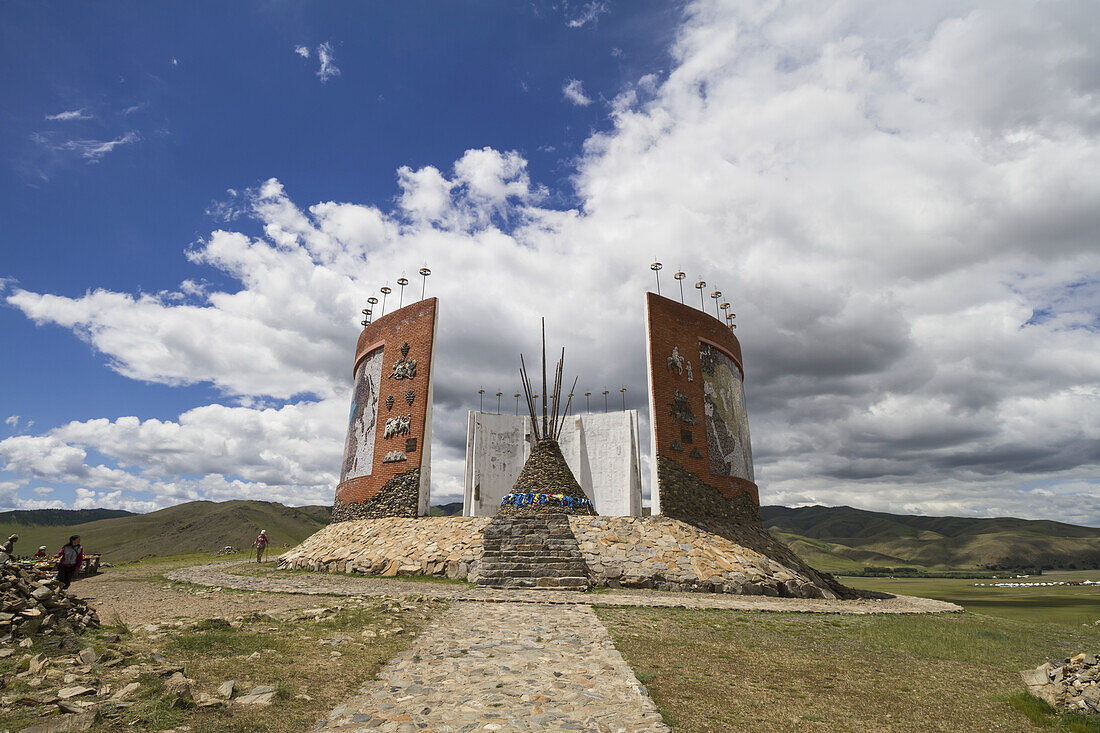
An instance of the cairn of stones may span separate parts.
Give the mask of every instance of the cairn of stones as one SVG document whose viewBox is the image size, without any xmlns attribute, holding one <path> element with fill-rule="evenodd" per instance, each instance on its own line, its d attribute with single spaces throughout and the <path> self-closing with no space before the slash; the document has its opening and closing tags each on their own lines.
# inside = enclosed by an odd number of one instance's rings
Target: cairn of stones
<svg viewBox="0 0 1100 733">
<path fill-rule="evenodd" d="M 99 627 L 99 620 L 96 612 L 74 594 L 62 588 L 56 579 L 19 566 L 5 553 L 0 552 L 0 643 L 11 643 L 17 638 L 56 635 L 63 636 L 83 629 Z"/>
<path fill-rule="evenodd" d="M 484 531 L 482 562 L 477 584 L 495 587 L 585 590 L 589 587 L 589 572 L 568 521 L 569 514 L 596 515 L 595 510 L 566 463 L 557 441 L 570 407 L 575 380 L 563 409 L 561 403 L 564 347 L 556 367 L 552 395 L 548 406 L 545 346 L 545 323 L 543 319 L 542 338 L 542 410 L 539 416 L 525 362 L 521 353 L 520 375 L 532 424 L 535 445 L 511 491 L 504 499 L 497 514 Z"/>
<path fill-rule="evenodd" d="M 1052 663 L 1045 663 L 1032 670 L 1025 670 L 1021 674 L 1029 693 L 1046 702 L 1061 713 L 1100 714 L 1100 661 L 1097 654 L 1080 653 L 1076 656 Z"/>
</svg>

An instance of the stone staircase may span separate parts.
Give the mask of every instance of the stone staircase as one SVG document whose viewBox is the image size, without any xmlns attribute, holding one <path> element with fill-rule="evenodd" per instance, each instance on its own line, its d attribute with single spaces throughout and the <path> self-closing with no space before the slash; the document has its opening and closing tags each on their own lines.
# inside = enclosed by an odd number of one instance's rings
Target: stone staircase
<svg viewBox="0 0 1100 733">
<path fill-rule="evenodd" d="M 566 515 L 554 513 L 535 513 L 494 517 L 483 532 L 483 551 L 476 585 L 500 588 L 534 588 L 585 591 L 589 586 L 588 570 Z"/>
</svg>

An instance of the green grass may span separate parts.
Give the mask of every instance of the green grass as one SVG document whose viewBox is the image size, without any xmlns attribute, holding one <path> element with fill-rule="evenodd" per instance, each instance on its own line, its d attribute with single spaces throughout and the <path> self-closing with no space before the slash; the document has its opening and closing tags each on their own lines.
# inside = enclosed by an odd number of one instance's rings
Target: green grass
<svg viewBox="0 0 1100 733">
<path fill-rule="evenodd" d="M 971 614 L 951 614 L 916 616 L 795 614 L 648 608 L 597 608 L 620 651 L 644 683 L 670 725 L 683 732 L 742 730 L 767 731 L 1024 731 L 1041 729 L 1094 731 L 1074 716 L 1056 716 L 1015 696 L 1024 689 L 1018 672 L 1046 660 L 1100 647 L 1100 628 Z"/>
<path fill-rule="evenodd" d="M 1001 581 L 930 578 L 888 578 L 840 577 L 841 582 L 855 588 L 932 598 L 957 603 L 972 612 L 994 616 L 1048 623 L 1079 625 L 1100 620 L 1100 586 L 1061 586 L 1026 588 L 993 588 L 988 583 Z M 1033 576 L 1030 580 L 1045 581 L 1100 580 L 1100 571 L 1065 571 L 1048 573 L 1041 576 Z M 987 583 L 977 587 L 975 583 Z"/>
<path fill-rule="evenodd" d="M 163 693 L 164 679 L 151 671 L 136 677 L 142 689 L 124 706 L 106 705 L 105 714 L 92 728 L 92 733 L 123 731 L 159 731 L 187 724 L 194 733 L 247 733 L 260 730 L 276 733 L 294 733 L 310 729 L 334 707 L 349 697 L 398 651 L 407 647 L 423 625 L 446 605 L 436 601 L 348 600 L 338 612 L 319 620 L 276 620 L 265 614 L 253 614 L 236 626 L 221 618 L 198 619 L 180 629 L 169 628 L 152 637 L 141 629 L 116 641 L 108 627 L 87 633 L 83 640 L 101 652 L 111 648 L 126 656 L 122 666 L 93 668 L 93 675 L 116 690 L 131 679 L 123 677 L 126 665 L 150 661 L 152 653 L 163 655 L 168 665 L 183 665 L 186 676 L 194 680 L 193 695 L 212 694 L 224 680 L 235 679 L 239 695 L 258 685 L 275 685 L 278 691 L 271 707 L 230 706 L 223 708 L 172 708 Z M 64 656 L 38 639 L 34 647 L 0 660 L 0 677 L 5 683 L 4 695 L 33 693 L 28 677 L 17 678 L 24 654 L 44 653 L 49 657 Z M 0 730 L 18 730 L 42 719 L 36 707 L 15 706 L 0 713 Z M 319 644 L 321 640 L 332 640 L 336 634 L 344 634 L 339 645 Z M 60 686 L 55 684 L 39 688 L 39 693 Z M 362 631 L 373 631 L 373 636 L 362 636 Z M 56 705 L 49 708 L 56 717 Z"/>
</svg>

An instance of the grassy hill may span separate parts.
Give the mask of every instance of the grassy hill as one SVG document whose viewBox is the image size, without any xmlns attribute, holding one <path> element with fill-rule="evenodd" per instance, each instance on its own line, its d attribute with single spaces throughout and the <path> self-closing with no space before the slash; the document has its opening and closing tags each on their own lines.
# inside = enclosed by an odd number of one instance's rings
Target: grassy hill
<svg viewBox="0 0 1100 733">
<path fill-rule="evenodd" d="M 15 515 L 15 521 L 0 521 L 0 532 L 4 537 L 13 532 L 21 536 L 16 548 L 18 554 L 31 554 L 42 544 L 54 552 L 73 534 L 81 535 L 86 552 L 100 552 L 111 562 L 199 551 L 214 551 L 230 544 L 246 550 L 262 528 L 270 535 L 272 551 L 297 544 L 330 521 L 330 508 L 321 506 L 287 507 L 277 503 L 238 500 L 225 502 L 190 502 L 146 514 L 114 513 L 123 515 L 89 520 L 89 515 L 71 516 L 80 513 L 57 510 L 38 510 L 34 512 L 9 512 L 2 516 Z M 51 519 L 48 512 L 58 512 L 61 519 Z M 76 519 L 76 523 L 63 523 L 64 519 Z M 102 512 L 110 510 L 86 510 L 92 512 Z"/>
<path fill-rule="evenodd" d="M 761 509 L 765 526 L 813 565 L 831 571 L 852 571 L 868 565 L 895 567 L 907 566 L 934 569 L 1006 569 L 1028 567 L 1071 569 L 1100 568 L 1100 528 L 1091 528 L 1045 520 L 1026 520 L 1011 518 L 970 518 L 903 515 L 864 511 L 846 507 L 810 507 L 794 508 L 767 506 Z"/>
<path fill-rule="evenodd" d="M 850 507 L 811 507 L 793 508 L 762 506 L 764 525 L 814 567 L 836 572 L 853 572 L 868 566 L 932 569 L 1009 569 L 1027 567 L 1070 569 L 1100 568 L 1100 529 L 1049 521 L 1002 518 L 983 519 L 902 515 L 857 510 Z M 143 515 L 114 510 L 37 510 L 0 513 L 0 538 L 14 532 L 21 536 L 16 552 L 29 555 L 42 543 L 55 552 L 71 534 L 81 534 L 87 552 L 101 552 L 112 562 L 198 551 L 215 551 L 228 544 L 246 550 L 262 528 L 268 530 L 275 551 L 297 544 L 331 520 L 328 506 L 287 507 L 276 503 L 242 500 L 223 502 L 190 502 Z M 460 502 L 432 507 L 432 516 L 453 516 L 461 513 Z"/>
</svg>

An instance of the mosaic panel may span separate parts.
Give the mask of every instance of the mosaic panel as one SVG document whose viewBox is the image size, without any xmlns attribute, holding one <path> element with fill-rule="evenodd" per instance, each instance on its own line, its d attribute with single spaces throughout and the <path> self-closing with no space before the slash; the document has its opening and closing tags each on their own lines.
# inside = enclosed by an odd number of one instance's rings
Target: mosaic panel
<svg viewBox="0 0 1100 733">
<path fill-rule="evenodd" d="M 710 472 L 715 475 L 731 476 L 754 482 L 754 476 L 745 397 L 741 373 L 735 362 L 723 351 L 705 342 L 700 342 L 700 358 L 704 396 L 705 422 L 709 452 Z"/>
<path fill-rule="evenodd" d="M 383 348 L 378 348 L 363 358 L 356 372 L 354 392 L 349 418 L 349 422 L 340 481 L 372 474 L 379 405 L 379 389 L 383 366 Z"/>
</svg>

